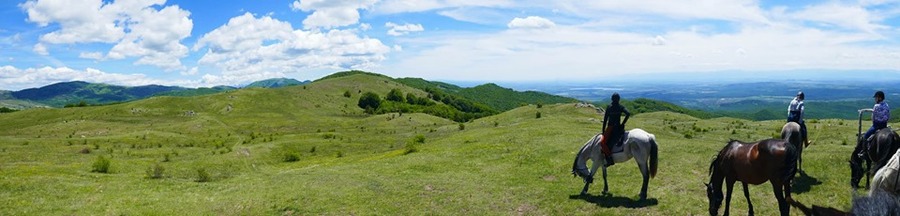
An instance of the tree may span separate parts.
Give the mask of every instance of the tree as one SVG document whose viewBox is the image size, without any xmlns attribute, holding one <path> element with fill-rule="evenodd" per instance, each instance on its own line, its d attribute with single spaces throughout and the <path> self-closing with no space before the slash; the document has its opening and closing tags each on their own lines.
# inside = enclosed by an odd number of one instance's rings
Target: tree
<svg viewBox="0 0 900 216">
<path fill-rule="evenodd" d="M 376 93 L 370 92 L 366 92 L 361 95 L 358 104 L 359 107 L 367 110 L 367 112 L 371 112 L 370 110 L 374 111 L 375 110 L 379 107 L 380 107 L 382 100 Z"/>
<path fill-rule="evenodd" d="M 386 100 L 390 101 L 401 102 L 406 102 L 402 93 L 399 89 L 393 89 L 387 94 L 386 99 Z"/>
</svg>

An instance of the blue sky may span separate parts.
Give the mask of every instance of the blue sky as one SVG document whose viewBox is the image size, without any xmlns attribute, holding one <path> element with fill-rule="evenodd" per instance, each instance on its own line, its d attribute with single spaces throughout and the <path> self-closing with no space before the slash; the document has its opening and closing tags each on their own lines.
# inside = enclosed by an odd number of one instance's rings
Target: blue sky
<svg viewBox="0 0 900 216">
<path fill-rule="evenodd" d="M 776 71 L 844 71 L 851 74 L 872 71 L 898 72 L 900 64 L 900 0 L 813 1 L 693 0 L 653 1 L 507 0 L 359 0 L 201 1 L 131 0 L 111 1 L 89 0 L 33 0 L 0 2 L 0 67 L 0 89 L 16 90 L 72 80 L 128 85 L 155 84 L 189 86 L 241 85 L 267 78 L 286 77 L 304 80 L 318 78 L 337 71 L 352 69 L 372 71 L 396 77 L 420 77 L 434 80 L 511 82 L 580 81 L 627 77 L 637 79 L 663 74 L 706 72 L 751 74 Z"/>
</svg>

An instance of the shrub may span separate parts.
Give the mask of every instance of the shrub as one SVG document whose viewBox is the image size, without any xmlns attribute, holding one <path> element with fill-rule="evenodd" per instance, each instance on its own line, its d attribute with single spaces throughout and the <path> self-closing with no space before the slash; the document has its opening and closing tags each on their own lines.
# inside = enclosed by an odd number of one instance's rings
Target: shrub
<svg viewBox="0 0 900 216">
<path fill-rule="evenodd" d="M 542 114 L 541 116 L 541 112 L 536 112 L 536 115 L 535 115 L 537 119 L 541 118 Z"/>
<path fill-rule="evenodd" d="M 300 155 L 295 152 L 285 152 L 282 157 L 282 161 L 285 162 L 295 162 L 300 160 Z"/>
<path fill-rule="evenodd" d="M 345 155 L 341 152 L 343 151 L 337 151 L 336 153 L 336 157 L 339 158 L 343 157 Z"/>
<path fill-rule="evenodd" d="M 105 157 L 101 155 L 95 160 L 96 161 L 92 164 L 92 168 L 91 172 L 104 173 L 109 173 L 110 164 L 111 164 L 110 160 Z"/>
<path fill-rule="evenodd" d="M 408 142 L 405 147 L 404 154 L 404 155 L 419 151 L 418 150 L 418 146 L 419 144 L 415 142 Z"/>
<path fill-rule="evenodd" d="M 495 121 L 494 124 L 493 122 L 494 127 L 498 127 L 499 123 Z"/>
<path fill-rule="evenodd" d="M 375 109 L 376 111 L 380 106 L 382 101 L 380 97 L 376 94 L 372 92 L 367 92 L 362 94 L 358 102 L 358 106 L 361 108 L 365 109 L 367 113 L 372 114 L 373 114 Z"/>
<path fill-rule="evenodd" d="M 316 152 L 316 148 L 314 145 L 310 150 L 309 152 L 311 153 L 315 153 Z"/>
<path fill-rule="evenodd" d="M 79 151 L 79 153 L 84 154 L 89 154 L 91 153 L 91 149 L 89 148 L 83 148 L 83 149 Z"/>
<path fill-rule="evenodd" d="M 401 102 L 405 102 L 405 99 L 402 93 L 399 89 L 392 89 L 387 95 L 385 99 L 389 101 Z"/>
<path fill-rule="evenodd" d="M 163 159 L 162 162 L 167 162 L 171 161 L 170 158 L 170 154 L 165 154 Z"/>
<path fill-rule="evenodd" d="M 199 168 L 195 171 L 197 171 L 197 178 L 194 180 L 197 182 L 210 182 L 212 179 L 209 173 L 203 168 Z"/>
<path fill-rule="evenodd" d="M 413 139 L 413 142 L 416 143 L 425 143 L 426 138 L 425 137 L 424 135 L 420 134 L 416 135 Z"/>
<path fill-rule="evenodd" d="M 538 108 L 542 108 L 543 104 L 544 103 L 540 103 L 540 102 L 536 104 L 537 109 Z"/>
<path fill-rule="evenodd" d="M 465 125 L 463 123 L 459 123 L 459 127 L 458 125 L 459 130 L 465 130 Z"/>
<path fill-rule="evenodd" d="M 146 178 L 151 179 L 159 179 L 164 177 L 164 168 L 161 164 L 157 163 L 156 163 L 150 167 L 146 172 Z"/>
<path fill-rule="evenodd" d="M 344 92 L 343 96 L 349 98 L 352 96 L 349 90 L 348 90 Z"/>
</svg>

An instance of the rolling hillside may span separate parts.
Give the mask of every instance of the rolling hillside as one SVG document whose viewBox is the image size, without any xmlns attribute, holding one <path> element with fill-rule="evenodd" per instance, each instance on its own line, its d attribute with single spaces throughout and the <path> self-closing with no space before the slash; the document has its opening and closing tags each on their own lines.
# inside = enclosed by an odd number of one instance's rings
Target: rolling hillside
<svg viewBox="0 0 900 216">
<path fill-rule="evenodd" d="M 599 175 L 588 196 L 577 195 L 583 185 L 581 180 L 570 176 L 573 153 L 600 129 L 596 110 L 566 104 L 529 105 L 463 123 L 420 113 L 365 114 L 357 105 L 362 91 L 385 95 L 394 89 L 424 98 L 429 93 L 382 76 L 355 74 L 314 81 L 307 85 L 271 89 L 251 88 L 193 97 L 160 97 L 103 106 L 56 109 L 35 109 L 0 114 L 0 172 L 0 215 L 44 214 L 49 215 L 67 214 L 166 215 L 178 214 L 267 215 L 375 214 L 386 215 L 455 214 L 526 215 L 706 215 L 707 202 L 702 182 L 708 181 L 706 170 L 712 157 L 729 139 L 756 140 L 776 136 L 783 121 L 752 121 L 730 118 L 703 119 L 671 112 L 648 112 L 635 115 L 628 127 L 640 127 L 656 135 L 660 145 L 660 167 L 658 176 L 650 181 L 649 200 L 636 201 L 641 179 L 633 161 L 621 163 L 609 169 L 610 195 L 600 195 L 602 187 Z M 794 199 L 805 203 L 847 209 L 851 195 L 847 182 L 846 156 L 851 152 L 855 121 L 829 120 L 810 121 L 808 125 L 815 144 L 803 153 L 805 174 L 797 178 Z M 777 212 L 769 184 L 749 188 L 757 215 L 771 215 Z M 738 215 L 746 211 L 746 200 L 734 198 L 730 209 Z M 101 158 L 109 160 L 109 173 L 93 172 Z"/>
<path fill-rule="evenodd" d="M 290 86 L 298 85 L 302 85 L 310 83 L 310 81 L 306 81 L 302 82 L 295 79 L 285 78 L 275 78 L 271 79 L 268 79 L 254 82 L 244 87 L 245 88 L 251 88 L 255 87 L 262 88 L 276 88 Z"/>
</svg>

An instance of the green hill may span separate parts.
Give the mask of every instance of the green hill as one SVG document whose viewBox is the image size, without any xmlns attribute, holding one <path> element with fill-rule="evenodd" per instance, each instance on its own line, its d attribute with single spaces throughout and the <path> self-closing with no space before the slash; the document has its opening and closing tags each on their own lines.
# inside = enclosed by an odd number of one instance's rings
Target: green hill
<svg viewBox="0 0 900 216">
<path fill-rule="evenodd" d="M 286 78 L 271 78 L 273 79 L 268 79 L 254 82 L 244 87 L 245 88 L 251 88 L 255 87 L 264 88 L 276 88 L 290 86 L 307 84 L 311 81 L 302 82 L 294 79 Z"/>
<path fill-rule="evenodd" d="M 542 104 L 565 103 L 572 103 L 577 101 L 577 100 L 570 98 L 548 94 L 543 92 L 529 91 L 519 92 L 509 88 L 505 88 L 492 83 L 491 83 L 468 88 L 464 88 L 458 91 L 458 94 L 465 98 L 483 103 L 495 109 L 503 111 L 512 109 L 520 106 L 523 104 Z"/>
<path fill-rule="evenodd" d="M 80 81 L 72 81 L 53 84 L 38 88 L 33 88 L 12 92 L 11 96 L 16 99 L 21 100 L 26 100 L 49 105 L 56 107 L 61 107 L 67 104 L 75 104 L 83 101 L 90 104 L 102 104 L 119 102 L 140 99 L 149 97 L 157 93 L 185 89 L 180 87 L 176 87 L 153 85 L 130 87 L 91 83 Z"/>
<path fill-rule="evenodd" d="M 158 93 L 153 96 L 178 96 L 182 97 L 193 96 L 198 96 L 218 93 L 227 91 L 236 90 L 237 88 L 229 86 L 217 86 L 209 88 L 203 87 L 193 89 L 189 89 L 177 90 L 165 92 Z"/>
<path fill-rule="evenodd" d="M 600 129 L 596 110 L 568 104 L 529 105 L 462 123 L 421 113 L 366 114 L 357 104 L 362 91 L 384 96 L 394 89 L 420 97 L 428 97 L 428 93 L 381 76 L 357 74 L 316 81 L 307 85 L 271 89 L 253 88 L 192 97 L 156 97 L 112 105 L 61 109 L 34 109 L 0 114 L 0 209 L 2 215 L 88 215 L 99 214 L 132 215 L 214 214 L 219 215 L 316 215 L 331 214 L 420 215 L 424 214 L 553 215 L 681 215 L 706 214 L 708 202 L 702 182 L 708 182 L 707 168 L 715 153 L 730 139 L 755 140 L 776 136 L 783 121 L 752 121 L 730 118 L 700 118 L 673 112 L 648 112 L 635 115 L 628 125 L 654 133 L 659 143 L 660 173 L 649 184 L 649 201 L 636 201 L 641 179 L 634 162 L 625 162 L 609 168 L 610 195 L 602 195 L 599 174 L 587 197 L 577 195 L 584 183 L 569 173 L 576 150 Z M 846 158 L 854 148 L 850 141 L 856 129 L 855 121 L 827 119 L 807 122 L 814 144 L 803 154 L 805 174 L 797 177 L 793 199 L 806 204 L 848 209 L 851 197 L 847 183 Z M 757 215 L 773 215 L 778 211 L 769 185 L 751 186 L 750 193 Z M 748 208 L 745 199 L 734 198 L 730 210 L 742 213 Z M 109 173 L 93 172 L 101 157 L 109 160 Z"/>
</svg>

